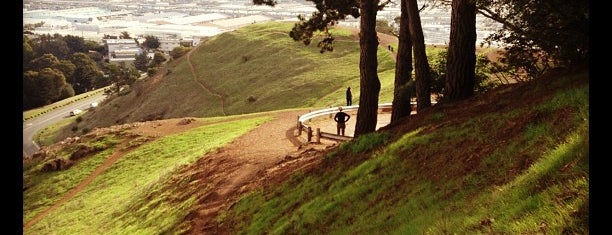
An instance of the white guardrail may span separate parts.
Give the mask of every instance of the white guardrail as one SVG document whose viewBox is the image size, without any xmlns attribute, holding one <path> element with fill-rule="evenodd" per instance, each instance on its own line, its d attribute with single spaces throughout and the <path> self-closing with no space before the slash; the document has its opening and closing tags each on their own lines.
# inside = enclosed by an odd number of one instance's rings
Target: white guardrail
<svg viewBox="0 0 612 235">
<path fill-rule="evenodd" d="M 308 143 L 312 141 L 313 134 L 313 130 L 311 126 L 306 124 L 305 123 L 311 119 L 321 116 L 334 114 L 338 111 L 338 107 L 332 107 L 323 109 L 307 113 L 298 117 L 297 126 L 299 136 L 303 131 L 307 133 L 307 137 Z M 354 137 L 337 135 L 332 133 L 322 132 L 318 129 L 314 136 L 318 138 L 314 142 L 319 142 L 320 138 L 330 139 L 344 141 L 353 139 Z M 383 111 L 391 111 L 392 103 L 383 103 L 378 105 L 378 109 L 380 109 Z M 359 109 L 359 105 L 355 105 L 351 106 L 342 106 L 343 111 L 354 111 Z M 412 112 L 416 111 L 417 102 L 411 102 Z M 438 102 L 433 102 L 430 104 L 434 105 Z"/>
<path fill-rule="evenodd" d="M 313 134 L 313 130 L 311 126 L 304 123 L 316 117 L 334 114 L 338 112 L 338 107 L 331 107 L 329 108 L 323 109 L 307 113 L 298 117 L 297 125 L 298 131 L 298 135 L 301 135 L 302 131 L 306 132 L 307 136 L 308 142 L 312 141 Z M 315 140 L 317 143 L 320 138 L 324 138 L 344 141 L 353 139 L 349 136 L 343 136 L 325 132 L 317 131 L 315 136 L 319 139 Z M 387 110 L 391 111 L 392 103 L 383 103 L 378 105 L 378 109 Z M 342 111 L 355 111 L 359 109 L 359 105 L 355 105 L 351 106 L 342 106 Z M 412 105 L 415 106 L 417 102 L 411 102 Z"/>
</svg>

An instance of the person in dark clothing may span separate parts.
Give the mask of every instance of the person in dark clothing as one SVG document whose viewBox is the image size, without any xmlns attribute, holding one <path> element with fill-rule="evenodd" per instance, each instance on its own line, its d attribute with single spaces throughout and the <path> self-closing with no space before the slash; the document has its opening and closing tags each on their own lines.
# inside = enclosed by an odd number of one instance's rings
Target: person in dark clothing
<svg viewBox="0 0 612 235">
<path fill-rule="evenodd" d="M 349 86 L 346 91 L 346 94 L 347 106 L 351 106 L 352 104 L 352 94 Z"/>
<path fill-rule="evenodd" d="M 350 119 L 350 115 L 342 111 L 342 106 L 338 107 L 339 112 L 336 113 L 334 117 L 334 119 L 337 123 L 337 135 L 341 135 L 344 136 L 345 134 L 345 129 L 346 125 L 345 123 Z"/>
</svg>

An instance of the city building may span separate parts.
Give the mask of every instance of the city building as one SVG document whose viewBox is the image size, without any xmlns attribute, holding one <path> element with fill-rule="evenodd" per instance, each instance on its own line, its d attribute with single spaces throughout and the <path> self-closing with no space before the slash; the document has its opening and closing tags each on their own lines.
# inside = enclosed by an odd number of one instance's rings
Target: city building
<svg viewBox="0 0 612 235">
<path fill-rule="evenodd" d="M 119 62 L 123 61 L 128 62 L 132 62 L 135 60 L 136 56 L 142 54 L 142 49 L 138 45 L 134 39 L 105 39 L 103 40 L 106 50 L 107 48 L 108 53 L 107 57 L 110 63 L 115 62 Z"/>
</svg>

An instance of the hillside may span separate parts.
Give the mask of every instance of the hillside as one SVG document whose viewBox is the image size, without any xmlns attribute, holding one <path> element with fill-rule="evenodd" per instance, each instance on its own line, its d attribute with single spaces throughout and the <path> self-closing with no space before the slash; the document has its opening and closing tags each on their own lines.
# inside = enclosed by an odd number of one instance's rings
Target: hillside
<svg viewBox="0 0 612 235">
<path fill-rule="evenodd" d="M 88 134 L 43 148 L 43 153 L 24 163 L 24 234 L 116 234 L 120 233 L 139 234 L 376 234 L 380 233 L 401 234 L 589 234 L 589 74 L 586 68 L 574 71 L 560 71 L 529 83 L 502 86 L 482 95 L 458 103 L 437 105 L 395 125 L 338 146 L 295 143 L 294 117 L 307 110 L 285 110 L 276 112 L 212 118 L 182 118 L 133 123 L 93 130 Z"/>
<path fill-rule="evenodd" d="M 530 83 L 499 87 L 485 94 L 462 102 L 432 107 L 403 122 L 333 149 L 321 155 L 321 163 L 290 177 L 270 175 L 264 188 L 248 194 L 221 215 L 211 228 L 204 228 L 205 233 L 222 234 L 479 234 L 589 234 L 589 74 L 585 68 L 572 72 L 557 71 Z M 194 229 L 193 235 L 202 231 Z"/>
<path fill-rule="evenodd" d="M 356 101 L 359 96 L 359 44 L 354 31 L 340 28 L 333 31 L 337 38 L 334 52 L 320 53 L 314 42 L 309 46 L 293 41 L 288 35 L 293 23 L 270 22 L 255 24 L 213 37 L 202 43 L 188 54 L 170 62 L 155 76 L 135 83 L 130 92 L 123 96 L 113 97 L 94 111 L 84 114 L 81 122 L 66 126 L 56 141 L 99 127 L 142 121 L 187 117 L 209 117 L 233 115 L 293 108 L 320 107 L 336 106 L 344 103 L 344 91 L 348 85 L 354 88 L 353 95 Z M 392 97 L 394 66 L 394 59 L 384 47 L 384 42 L 379 51 L 379 68 L 381 83 L 381 102 L 390 102 Z"/>
</svg>

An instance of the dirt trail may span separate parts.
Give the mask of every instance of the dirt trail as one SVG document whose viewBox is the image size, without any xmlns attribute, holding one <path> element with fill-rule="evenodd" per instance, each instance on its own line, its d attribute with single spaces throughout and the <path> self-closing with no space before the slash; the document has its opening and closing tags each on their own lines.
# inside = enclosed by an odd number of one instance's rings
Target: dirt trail
<svg viewBox="0 0 612 235">
<path fill-rule="evenodd" d="M 131 150 L 124 151 L 122 145 L 116 147 L 117 150 L 109 157 L 86 178 L 75 187 L 65 194 L 61 199 L 45 210 L 39 213 L 23 225 L 24 229 L 29 227 L 36 223 L 56 209 L 61 205 L 67 201 L 73 198 L 77 193 L 81 191 L 95 179 L 99 175 L 102 173 L 109 167 L 118 160 L 125 154 Z"/>
<path fill-rule="evenodd" d="M 214 219 L 220 210 L 227 208 L 235 203 L 242 194 L 261 186 L 264 181 L 268 180 L 272 172 L 277 173 L 283 171 L 287 173 L 306 166 L 317 161 L 316 157 L 305 157 L 304 152 L 315 152 L 335 144 L 334 143 L 302 145 L 302 141 L 295 136 L 296 130 L 295 123 L 298 115 L 302 115 L 306 111 L 290 111 L 276 114 L 275 118 L 240 137 L 216 152 L 203 157 L 176 176 L 176 181 L 188 177 L 198 184 L 190 184 L 200 194 L 196 196 L 196 205 L 187 217 L 186 222 L 190 224 L 191 229 L 188 234 L 224 234 Z"/>
<path fill-rule="evenodd" d="M 191 61 L 190 57 L 191 53 L 199 48 L 205 43 L 200 43 L 200 44 L 188 52 L 186 56 L 187 56 L 187 62 L 189 65 L 194 81 L 198 83 L 202 88 L 213 95 L 218 97 L 220 99 L 221 103 L 222 114 L 225 116 L 227 114 L 225 110 L 225 96 L 222 92 L 217 91 L 209 85 L 203 81 L 199 80 L 192 62 Z"/>
</svg>

